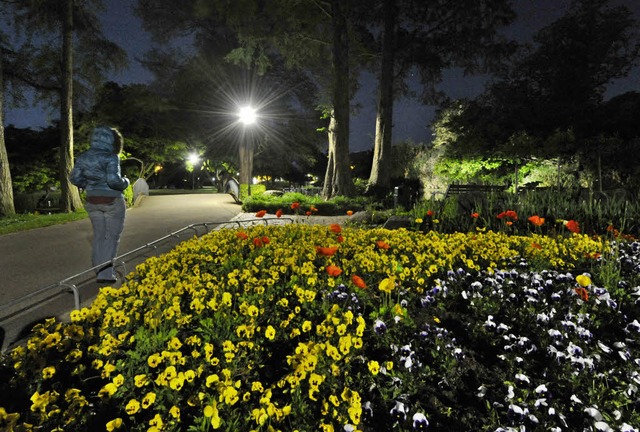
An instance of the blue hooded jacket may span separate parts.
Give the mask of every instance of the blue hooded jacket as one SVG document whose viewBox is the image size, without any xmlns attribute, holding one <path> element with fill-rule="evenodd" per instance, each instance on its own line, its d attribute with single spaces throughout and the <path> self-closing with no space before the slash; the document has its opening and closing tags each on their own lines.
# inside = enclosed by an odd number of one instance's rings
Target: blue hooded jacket
<svg viewBox="0 0 640 432">
<path fill-rule="evenodd" d="M 119 197 L 130 184 L 128 179 L 121 176 L 119 154 L 120 150 L 114 131 L 110 128 L 105 126 L 99 126 L 94 129 L 91 139 L 90 149 L 78 156 L 74 167 L 70 175 L 70 182 L 80 188 L 85 189 L 87 196 Z"/>
</svg>

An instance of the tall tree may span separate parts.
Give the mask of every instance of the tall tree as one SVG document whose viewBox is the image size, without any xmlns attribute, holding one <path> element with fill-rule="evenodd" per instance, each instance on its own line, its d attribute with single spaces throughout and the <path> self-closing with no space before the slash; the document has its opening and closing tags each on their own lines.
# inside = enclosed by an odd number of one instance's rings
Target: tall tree
<svg viewBox="0 0 640 432">
<path fill-rule="evenodd" d="M 389 172 L 387 168 L 391 150 L 392 140 L 394 89 L 394 69 L 395 63 L 396 37 L 397 5 L 395 0 L 383 0 L 383 26 L 380 74 L 378 88 L 377 113 L 376 118 L 373 161 L 369 179 L 369 188 L 375 188 L 388 189 L 390 181 Z"/>
<path fill-rule="evenodd" d="M 62 23 L 62 60 L 60 104 L 60 127 L 61 133 L 59 174 L 60 176 L 61 192 L 60 207 L 63 212 L 75 211 L 83 207 L 79 194 L 78 189 L 71 184 L 69 176 L 73 167 L 73 66 L 73 0 L 65 0 L 63 8 L 64 12 Z"/>
<path fill-rule="evenodd" d="M 106 40 L 102 34 L 96 12 L 102 9 L 102 0 L 61 0 L 57 2 L 51 2 L 44 0 L 31 0 L 12 4 L 16 29 L 22 32 L 27 41 L 34 44 L 34 49 L 30 55 L 32 72 L 25 82 L 35 90 L 44 100 L 57 101 L 60 108 L 61 135 L 60 158 L 61 209 L 65 211 L 74 211 L 82 206 L 77 189 L 68 182 L 68 176 L 73 166 L 73 105 L 89 107 L 87 103 L 96 87 L 101 84 L 107 71 L 126 65 L 126 53 L 116 45 Z M 55 43 L 55 35 L 59 36 L 59 43 Z M 74 37 L 77 42 L 77 51 L 74 46 Z M 74 70 L 80 70 L 81 74 L 74 74 Z"/>
<path fill-rule="evenodd" d="M 453 67 L 462 67 L 466 73 L 485 72 L 497 66 L 501 58 L 512 51 L 513 46 L 500 36 L 498 30 L 512 21 L 515 16 L 507 0 L 468 0 L 453 2 L 440 0 L 425 2 L 397 0 L 385 0 L 375 3 L 380 7 L 371 7 L 369 12 L 373 14 L 370 20 L 382 29 L 378 37 L 376 52 L 380 60 L 379 73 L 376 130 L 374 142 L 374 159 L 368 188 L 389 190 L 389 170 L 385 168 L 391 155 L 393 115 L 393 105 L 397 90 L 405 87 L 404 81 L 409 71 L 417 70 L 420 74 L 424 87 L 423 99 L 425 103 L 433 103 L 447 96 L 436 93 L 435 86 L 440 80 L 443 70 Z"/>
<path fill-rule="evenodd" d="M 332 64 L 333 74 L 332 97 L 333 108 L 329 133 L 334 138 L 329 140 L 329 158 L 323 193 L 324 196 L 328 198 L 340 195 L 351 196 L 354 192 L 353 182 L 351 176 L 349 158 L 350 103 L 349 42 L 347 20 L 350 0 L 331 0 L 332 52 Z"/>
<path fill-rule="evenodd" d="M 4 123 L 4 92 L 3 65 L 4 59 L 3 48 L 0 43 L 0 214 L 7 216 L 15 214 L 15 207 L 13 201 L 13 190 L 9 162 L 5 144 Z M 0 33 L 0 41 L 2 36 Z"/>
</svg>

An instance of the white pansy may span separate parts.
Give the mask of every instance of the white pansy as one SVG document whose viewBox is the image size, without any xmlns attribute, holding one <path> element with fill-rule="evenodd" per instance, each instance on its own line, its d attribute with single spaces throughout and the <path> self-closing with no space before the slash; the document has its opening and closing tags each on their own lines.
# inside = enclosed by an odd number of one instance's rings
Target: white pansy
<svg viewBox="0 0 640 432">
<path fill-rule="evenodd" d="M 598 341 L 598 347 L 603 351 L 606 353 L 611 353 L 612 351 L 613 350 L 600 341 Z"/>
<path fill-rule="evenodd" d="M 507 401 L 513 399 L 515 396 L 515 394 L 513 386 L 509 386 L 508 389 L 507 398 L 506 396 L 505 401 Z"/>
<path fill-rule="evenodd" d="M 530 384 L 530 380 L 526 375 L 519 373 L 515 375 L 515 379 L 518 381 L 528 384 Z"/>
<path fill-rule="evenodd" d="M 602 421 L 598 421 L 594 424 L 596 431 L 605 432 L 614 432 L 612 428 L 606 423 Z"/>
<path fill-rule="evenodd" d="M 548 390 L 545 384 L 542 384 L 538 386 L 534 389 L 535 393 L 540 394 L 547 393 L 548 391 Z"/>
<path fill-rule="evenodd" d="M 597 421 L 599 421 L 603 420 L 603 418 L 600 412 L 597 408 L 592 406 L 593 407 L 588 407 L 584 409 L 585 414 L 586 413 Z"/>
<path fill-rule="evenodd" d="M 582 404 L 582 402 L 574 393 L 570 398 L 571 401 L 575 403 Z"/>
</svg>

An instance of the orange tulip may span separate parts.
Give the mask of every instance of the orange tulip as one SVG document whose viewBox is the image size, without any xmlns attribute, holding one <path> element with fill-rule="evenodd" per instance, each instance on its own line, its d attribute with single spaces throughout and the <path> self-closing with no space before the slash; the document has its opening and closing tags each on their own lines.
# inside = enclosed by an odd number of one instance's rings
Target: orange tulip
<svg viewBox="0 0 640 432">
<path fill-rule="evenodd" d="M 382 240 L 377 240 L 375 243 L 378 248 L 386 250 L 390 249 L 390 245 L 384 241 Z"/>
<path fill-rule="evenodd" d="M 539 244 L 534 242 L 531 244 L 532 248 L 540 250 L 542 250 L 542 246 Z"/>
<path fill-rule="evenodd" d="M 340 243 L 344 242 L 344 237 L 342 235 L 338 235 L 336 238 L 336 240 L 339 244 Z"/>
<path fill-rule="evenodd" d="M 580 297 L 583 301 L 588 301 L 589 295 L 588 296 L 588 292 L 585 288 L 581 287 L 579 288 L 574 288 L 574 290 Z"/>
<path fill-rule="evenodd" d="M 293 202 L 291 205 L 291 209 L 293 210 L 297 210 L 299 208 L 300 204 L 299 202 Z"/>
<path fill-rule="evenodd" d="M 528 218 L 529 222 L 531 222 L 534 226 L 539 227 L 543 225 L 545 221 L 545 218 L 542 218 L 536 215 L 535 215 Z"/>
<path fill-rule="evenodd" d="M 270 238 L 266 236 L 263 236 L 261 239 L 262 243 L 265 245 L 270 243 Z"/>
<path fill-rule="evenodd" d="M 339 224 L 335 223 L 336 224 L 331 224 L 329 227 L 330 231 L 337 234 L 341 233 L 341 227 Z"/>
<path fill-rule="evenodd" d="M 337 251 L 339 247 L 323 247 L 317 246 L 316 249 L 317 254 L 325 256 L 330 256 L 334 255 Z"/>
<path fill-rule="evenodd" d="M 475 219 L 479 218 L 479 213 L 477 212 L 475 212 L 471 214 L 471 217 Z"/>
<path fill-rule="evenodd" d="M 245 232 L 237 232 L 236 235 L 236 237 L 240 239 L 245 240 L 249 237 L 248 236 Z"/>
<path fill-rule="evenodd" d="M 338 267 L 334 265 L 330 265 L 326 267 L 326 270 L 329 275 L 333 277 L 335 277 L 339 276 L 342 272 L 342 270 Z"/>
<path fill-rule="evenodd" d="M 367 286 L 363 279 L 360 277 L 356 275 L 352 275 L 351 279 L 354 284 L 355 285 L 360 288 L 363 289 L 367 287 Z"/>
<path fill-rule="evenodd" d="M 277 218 L 280 218 L 281 217 L 283 213 L 282 209 L 278 209 L 275 214 Z"/>
<path fill-rule="evenodd" d="M 256 237 L 252 239 L 254 246 L 257 248 L 262 247 L 263 245 L 262 239 L 258 237 Z"/>
<path fill-rule="evenodd" d="M 260 218 L 264 217 L 267 213 L 267 210 L 259 210 L 255 215 L 255 217 Z"/>
<path fill-rule="evenodd" d="M 349 216 L 353 215 L 353 211 L 352 210 L 348 210 L 347 212 L 346 210 L 346 214 Z"/>
</svg>

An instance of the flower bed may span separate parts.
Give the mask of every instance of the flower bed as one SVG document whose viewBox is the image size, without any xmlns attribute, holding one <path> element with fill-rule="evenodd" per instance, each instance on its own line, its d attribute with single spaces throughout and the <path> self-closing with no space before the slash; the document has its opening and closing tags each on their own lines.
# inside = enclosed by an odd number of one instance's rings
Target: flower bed
<svg viewBox="0 0 640 432">
<path fill-rule="evenodd" d="M 446 234 L 297 225 L 219 231 L 184 242 L 169 253 L 142 263 L 121 288 L 103 288 L 91 307 L 72 313 L 68 325 L 51 320 L 37 326 L 28 342 L 3 358 L 0 427 L 10 430 L 113 430 L 139 431 L 182 430 L 276 431 L 499 430 L 636 430 L 640 420 L 638 389 L 640 384 L 639 309 L 640 244 L 631 242 L 611 243 L 576 233 L 554 238 L 538 235 L 516 236 L 492 232 Z M 604 286 L 599 274 L 611 245 L 615 246 L 618 277 L 614 286 Z"/>
</svg>

